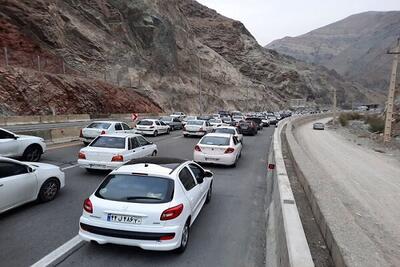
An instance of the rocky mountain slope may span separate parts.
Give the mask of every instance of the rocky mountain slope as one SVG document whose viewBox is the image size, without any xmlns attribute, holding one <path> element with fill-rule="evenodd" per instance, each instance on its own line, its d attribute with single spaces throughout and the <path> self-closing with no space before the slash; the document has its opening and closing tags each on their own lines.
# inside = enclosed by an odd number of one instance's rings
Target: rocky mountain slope
<svg viewBox="0 0 400 267">
<path fill-rule="evenodd" d="M 156 111 L 161 109 L 165 111 L 178 110 L 189 112 L 213 112 L 219 109 L 244 109 L 248 103 L 249 109 L 273 109 L 286 106 L 291 98 L 305 97 L 318 103 L 328 103 L 330 99 L 329 92 L 334 87 L 338 89 L 341 103 L 348 102 L 354 99 L 365 99 L 368 95 L 361 86 L 344 81 L 339 75 L 322 67 L 312 66 L 261 47 L 241 23 L 222 16 L 192 0 L 36 0 L 0 0 L 0 47 L 7 47 L 9 66 L 0 72 L 0 96 L 7 93 L 0 103 L 1 114 L 29 114 L 48 113 L 54 108 L 57 112 L 94 113 L 119 110 L 123 113 L 143 110 Z M 41 95 L 35 89 L 38 83 L 43 85 Z M 0 56 L 0 66 L 5 66 L 5 56 Z M 202 92 L 201 105 L 199 99 L 199 87 Z M 48 99 L 44 101 L 42 95 L 47 95 Z M 26 78 L 20 83 L 17 78 Z M 21 97 L 21 92 L 26 92 L 25 97 Z M 86 109 L 82 103 L 89 103 Z"/>
<path fill-rule="evenodd" d="M 400 11 L 395 11 L 391 12 L 367 12 L 351 16 L 345 19 L 297 37 L 287 37 L 273 42 L 265 47 L 307 62 L 319 64 L 336 71 L 347 79 L 357 81 L 369 88 L 379 91 L 386 91 L 389 85 L 390 73 L 393 57 L 392 55 L 386 55 L 386 51 L 395 46 L 397 37 L 400 37 Z"/>
</svg>

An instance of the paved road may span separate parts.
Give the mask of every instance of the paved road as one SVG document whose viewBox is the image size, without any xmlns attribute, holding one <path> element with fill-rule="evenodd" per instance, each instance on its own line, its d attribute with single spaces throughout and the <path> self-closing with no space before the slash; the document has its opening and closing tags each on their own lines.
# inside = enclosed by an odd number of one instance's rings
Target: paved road
<svg viewBox="0 0 400 267">
<path fill-rule="evenodd" d="M 323 177 L 321 183 L 328 182 L 332 184 L 337 196 L 337 200 L 341 201 L 353 217 L 354 222 L 361 228 L 363 232 L 376 246 L 376 254 L 383 258 L 391 266 L 400 266 L 400 204 L 399 200 L 400 192 L 400 162 L 395 159 L 367 148 L 361 147 L 351 142 L 332 130 L 318 131 L 312 130 L 313 121 L 300 127 L 297 131 L 297 136 L 302 146 L 314 163 L 320 165 L 327 175 Z M 331 118 L 320 120 L 325 123 Z"/>
<path fill-rule="evenodd" d="M 167 266 L 263 266 L 265 259 L 265 225 L 266 163 L 267 153 L 274 128 L 267 128 L 255 137 L 245 137 L 245 147 L 237 167 L 229 168 L 208 166 L 215 174 L 214 189 L 212 202 L 205 207 L 192 227 L 191 238 L 188 248 L 182 256 L 170 253 L 148 252 L 136 248 L 110 245 L 98 245 L 86 244 L 64 261 L 59 266 L 150 266 L 158 265 Z M 82 211 L 83 200 L 93 192 L 103 178 L 105 174 L 90 174 L 75 166 L 77 153 L 82 146 L 76 145 L 49 150 L 43 158 L 43 162 L 49 162 L 65 168 L 67 186 L 54 201 L 43 204 L 29 204 L 6 213 L 0 216 L 0 265 L 11 266 L 29 266 L 75 236 L 78 230 L 78 221 Z M 158 145 L 160 156 L 178 157 L 192 159 L 192 148 L 199 139 L 182 137 L 180 132 L 174 132 L 167 136 L 149 138 Z"/>
</svg>

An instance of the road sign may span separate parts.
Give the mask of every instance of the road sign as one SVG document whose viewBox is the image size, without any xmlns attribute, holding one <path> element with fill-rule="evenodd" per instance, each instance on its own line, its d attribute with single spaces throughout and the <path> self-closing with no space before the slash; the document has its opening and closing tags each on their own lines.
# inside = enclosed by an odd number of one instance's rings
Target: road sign
<svg viewBox="0 0 400 267">
<path fill-rule="evenodd" d="M 136 121 L 138 117 L 138 114 L 136 113 L 132 113 L 131 116 L 132 121 Z"/>
</svg>

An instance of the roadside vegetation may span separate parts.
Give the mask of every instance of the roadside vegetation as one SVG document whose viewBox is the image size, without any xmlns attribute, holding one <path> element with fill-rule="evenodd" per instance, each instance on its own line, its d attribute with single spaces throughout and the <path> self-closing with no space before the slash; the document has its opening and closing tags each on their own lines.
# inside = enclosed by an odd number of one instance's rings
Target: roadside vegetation
<svg viewBox="0 0 400 267">
<path fill-rule="evenodd" d="M 348 125 L 350 121 L 355 120 L 359 120 L 364 121 L 364 123 L 369 125 L 368 129 L 369 129 L 370 132 L 375 133 L 382 133 L 384 129 L 384 124 L 385 124 L 384 120 L 385 119 L 378 115 L 366 115 L 355 112 L 350 112 L 352 113 L 341 113 L 338 119 L 340 124 L 344 127 Z"/>
</svg>

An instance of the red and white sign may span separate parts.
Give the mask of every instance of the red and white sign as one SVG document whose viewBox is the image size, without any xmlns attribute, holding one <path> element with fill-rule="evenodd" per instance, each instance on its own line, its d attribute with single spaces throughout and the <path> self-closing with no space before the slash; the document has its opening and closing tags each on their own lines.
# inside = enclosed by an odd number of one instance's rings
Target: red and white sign
<svg viewBox="0 0 400 267">
<path fill-rule="evenodd" d="M 136 121 L 138 117 L 138 114 L 136 113 L 132 113 L 131 116 L 132 121 Z"/>
</svg>

